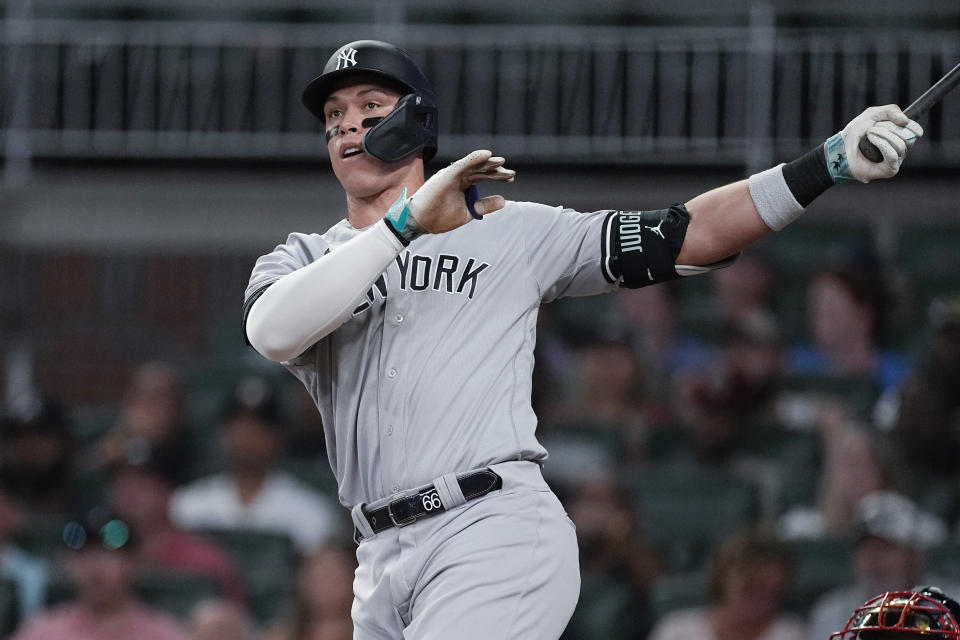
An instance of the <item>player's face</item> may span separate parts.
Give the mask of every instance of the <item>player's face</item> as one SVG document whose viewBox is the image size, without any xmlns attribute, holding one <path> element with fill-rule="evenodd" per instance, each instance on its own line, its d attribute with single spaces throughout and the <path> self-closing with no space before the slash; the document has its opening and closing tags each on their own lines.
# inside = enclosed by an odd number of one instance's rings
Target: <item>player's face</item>
<svg viewBox="0 0 960 640">
<path fill-rule="evenodd" d="M 334 172 L 348 194 L 360 198 L 373 196 L 390 187 L 411 162 L 420 161 L 417 154 L 393 163 L 385 163 L 363 151 L 362 140 L 368 129 L 362 125 L 365 119 L 386 116 L 394 109 L 401 96 L 396 90 L 370 79 L 362 76 L 340 83 L 329 96 L 324 104 L 325 126 L 326 131 L 336 126 L 338 132 L 328 141 L 327 146 Z"/>
</svg>

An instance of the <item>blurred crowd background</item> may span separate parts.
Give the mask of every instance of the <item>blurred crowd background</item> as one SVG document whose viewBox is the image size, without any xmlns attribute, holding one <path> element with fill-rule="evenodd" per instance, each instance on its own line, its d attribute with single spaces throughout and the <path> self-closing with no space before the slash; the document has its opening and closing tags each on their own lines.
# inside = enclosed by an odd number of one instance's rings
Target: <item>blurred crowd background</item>
<svg viewBox="0 0 960 640">
<path fill-rule="evenodd" d="M 19 640 L 134 637 L 147 640 L 339 640 L 351 637 L 352 532 L 327 464 L 319 416 L 297 381 L 244 345 L 240 329 L 241 298 L 254 260 L 295 231 L 322 231 L 344 215 L 342 195 L 326 163 L 322 133 L 299 103 L 299 92 L 338 44 L 362 37 L 389 38 L 420 59 L 438 91 L 441 121 L 439 166 L 474 148 L 494 148 L 519 172 L 504 195 L 587 210 L 658 208 L 794 157 L 823 140 L 871 103 L 907 104 L 960 59 L 960 7 L 952 0 L 837 2 L 572 1 L 280 0 L 9 0 L 0 3 L 0 391 L 0 636 Z M 920 120 L 927 132 L 893 182 L 831 189 L 792 227 L 763 241 L 727 270 L 650 288 L 551 304 L 541 310 L 533 399 L 549 458 L 543 470 L 578 528 L 583 587 L 566 639 L 826 640 L 861 602 L 882 591 L 932 582 L 960 595 L 960 220 L 960 97 L 954 95 Z"/>
</svg>

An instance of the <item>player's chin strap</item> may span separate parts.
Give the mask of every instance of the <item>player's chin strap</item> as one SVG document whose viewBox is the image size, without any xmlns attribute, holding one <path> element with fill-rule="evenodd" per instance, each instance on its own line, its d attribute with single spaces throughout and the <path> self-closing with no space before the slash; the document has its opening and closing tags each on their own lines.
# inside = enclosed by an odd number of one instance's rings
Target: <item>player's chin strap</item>
<svg viewBox="0 0 960 640">
<path fill-rule="evenodd" d="M 602 273 L 609 282 L 619 282 L 624 288 L 637 288 L 696 274 L 727 266 L 736 260 L 739 254 L 735 255 L 713 264 L 701 266 L 676 265 L 675 261 L 680 252 L 690 220 L 689 214 L 684 205 L 677 203 L 666 209 L 647 211 L 619 211 L 610 214 L 604 222 L 602 233 Z"/>
</svg>

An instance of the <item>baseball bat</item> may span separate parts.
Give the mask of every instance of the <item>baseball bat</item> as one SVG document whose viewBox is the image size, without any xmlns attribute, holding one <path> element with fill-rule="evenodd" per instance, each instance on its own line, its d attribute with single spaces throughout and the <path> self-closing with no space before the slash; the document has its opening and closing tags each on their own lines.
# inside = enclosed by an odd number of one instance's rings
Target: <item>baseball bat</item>
<svg viewBox="0 0 960 640">
<path fill-rule="evenodd" d="M 960 83 L 960 64 L 957 64 L 903 111 L 909 118 L 914 120 L 924 114 Z M 882 159 L 882 155 L 878 148 L 868 140 L 865 134 L 859 142 L 858 147 L 860 151 L 866 158 L 875 163 L 879 163 Z"/>
</svg>

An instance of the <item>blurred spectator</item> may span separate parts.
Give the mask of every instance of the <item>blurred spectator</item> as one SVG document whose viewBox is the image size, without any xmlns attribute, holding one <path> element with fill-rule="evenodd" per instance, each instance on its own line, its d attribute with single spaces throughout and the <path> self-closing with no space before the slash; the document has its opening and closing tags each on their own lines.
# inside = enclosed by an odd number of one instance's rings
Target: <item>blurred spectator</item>
<svg viewBox="0 0 960 640">
<path fill-rule="evenodd" d="M 847 535 L 853 523 L 855 510 L 860 500 L 870 493 L 895 487 L 895 463 L 884 436 L 870 428 L 847 422 L 836 433 L 823 440 L 823 458 L 819 480 L 819 491 L 816 504 L 795 507 L 782 515 L 779 524 L 780 536 L 786 539 L 841 537 Z"/>
<path fill-rule="evenodd" d="M 270 531 L 289 535 L 300 553 L 308 555 L 337 534 L 341 520 L 340 510 L 319 492 L 278 468 L 284 445 L 284 432 L 276 391 L 261 377 L 249 377 L 240 382 L 229 397 L 222 415 L 220 441 L 227 467 L 226 471 L 193 482 L 175 491 L 170 505 L 171 518 L 178 526 L 189 529 L 218 528 Z"/>
<path fill-rule="evenodd" d="M 734 454 L 743 434 L 761 418 L 772 412 L 772 404 L 783 370 L 783 348 L 774 316 L 770 312 L 759 310 L 740 316 L 728 326 L 722 349 L 717 358 L 710 366 L 700 368 L 681 377 L 678 388 L 677 414 L 692 433 L 693 452 L 698 462 L 723 466 Z"/>
<path fill-rule="evenodd" d="M 213 599 L 198 602 L 191 612 L 189 622 L 190 640 L 255 640 L 256 635 L 252 623 L 242 608 L 235 603 L 228 600 Z"/>
<path fill-rule="evenodd" d="M 724 324 L 735 324 L 741 322 L 750 322 L 749 317 L 756 315 L 772 314 L 774 310 L 775 275 L 768 256 L 755 249 L 742 252 L 738 260 L 728 267 L 710 272 L 711 288 L 717 322 Z"/>
<path fill-rule="evenodd" d="M 930 306 L 929 323 L 933 333 L 933 343 L 926 358 L 917 371 L 906 380 L 903 386 L 899 412 L 894 431 L 897 444 L 913 472 L 924 478 L 946 479 L 955 483 L 960 482 L 957 461 L 960 457 L 960 294 L 936 301 Z"/>
<path fill-rule="evenodd" d="M 792 372 L 850 376 L 864 376 L 875 380 L 881 390 L 898 388 L 906 369 L 906 362 L 900 355 L 880 348 L 883 336 L 887 299 L 880 264 L 864 255 L 849 260 L 823 266 L 814 273 L 807 286 L 807 323 L 812 343 L 798 346 L 791 350 L 790 367 Z"/>
<path fill-rule="evenodd" d="M 617 292 L 614 298 L 615 311 L 613 315 L 625 321 L 639 342 L 633 346 L 640 357 L 645 369 L 650 371 L 651 393 L 664 393 L 669 387 L 669 379 L 676 372 L 690 369 L 708 363 L 712 356 L 712 348 L 684 333 L 679 313 L 676 288 L 672 282 L 638 289 L 623 289 Z"/>
<path fill-rule="evenodd" d="M 351 609 L 353 598 L 352 583 L 357 564 L 353 550 L 329 544 L 311 555 L 304 558 L 299 569 L 296 587 L 296 601 L 288 618 L 276 624 L 264 634 L 264 640 L 351 640 L 353 636 Z"/>
<path fill-rule="evenodd" d="M 120 464 L 113 469 L 109 491 L 111 503 L 125 520 L 140 534 L 136 552 L 141 569 L 169 570 L 208 577 L 217 582 L 225 596 L 237 603 L 244 602 L 244 587 L 242 579 L 227 554 L 213 543 L 198 535 L 180 530 L 171 523 L 168 514 L 170 499 L 173 489 L 169 480 L 147 460 L 139 464 Z"/>
<path fill-rule="evenodd" d="M 38 397 L 30 400 L 6 417 L 3 423 L 0 457 L 0 475 L 8 489 L 22 500 L 32 514 L 61 518 L 72 511 L 76 497 L 76 487 L 74 481 L 74 443 L 71 421 L 66 407 L 59 401 L 49 398 Z"/>
<path fill-rule="evenodd" d="M 667 614 L 655 627 L 650 636 L 650 640 L 687 640 L 694 638 L 701 640 L 800 640 L 806 637 L 803 621 L 781 611 L 781 604 L 791 584 L 792 576 L 792 561 L 787 551 L 772 533 L 758 528 L 749 528 L 736 532 L 721 542 L 711 563 L 708 588 L 711 603 L 707 606 L 678 610 Z"/>
<path fill-rule="evenodd" d="M 66 568 L 75 592 L 75 599 L 41 612 L 25 622 L 12 640 L 187 640 L 188 636 L 175 619 L 149 607 L 136 598 L 134 583 L 136 572 L 135 548 L 137 540 L 135 531 L 115 514 L 102 507 L 96 507 L 65 526 L 62 537 L 67 546 Z"/>
<path fill-rule="evenodd" d="M 631 348 L 629 340 L 619 336 L 597 336 L 577 347 L 575 366 L 578 378 L 576 396 L 571 403 L 561 406 L 556 417 L 565 421 L 601 425 L 618 425 L 627 430 L 642 430 L 646 422 L 643 389 L 643 371 Z"/>
<path fill-rule="evenodd" d="M 22 524 L 24 516 L 24 507 L 20 499 L 13 495 L 4 484 L 0 482 L 0 577 L 11 580 L 16 586 L 18 598 L 18 614 L 20 620 L 24 620 L 40 609 L 44 602 L 48 580 L 48 566 L 44 560 L 26 552 L 13 543 L 13 539 Z"/>
<path fill-rule="evenodd" d="M 925 549 L 946 540 L 946 525 L 937 518 L 920 510 L 909 498 L 894 492 L 883 491 L 868 494 L 857 505 L 851 531 L 853 541 L 852 558 L 853 582 L 830 591 L 814 603 L 809 615 L 809 639 L 821 640 L 843 627 L 851 611 L 876 593 L 908 589 L 917 584 L 937 584 L 952 592 L 957 592 L 952 583 L 926 573 L 925 562 Z"/>
<path fill-rule="evenodd" d="M 100 443 L 100 461 L 103 466 L 147 459 L 178 485 L 192 477 L 191 461 L 197 457 L 191 450 L 189 430 L 186 423 L 182 382 L 174 366 L 164 362 L 151 362 L 143 365 L 134 373 L 123 398 L 117 422 Z"/>
<path fill-rule="evenodd" d="M 575 372 L 573 389 L 556 404 L 544 410 L 541 416 L 541 441 L 550 452 L 549 463 L 544 467 L 549 479 L 574 482 L 583 470 L 601 465 L 619 463 L 642 458 L 648 425 L 641 367 L 627 339 L 617 336 L 596 336 L 582 343 L 576 350 Z"/>
<path fill-rule="evenodd" d="M 612 473 L 599 472 L 581 480 L 565 503 L 576 529 L 580 554 L 582 589 L 583 594 L 563 637 L 568 638 L 590 637 L 598 631 L 590 626 L 595 623 L 593 613 L 589 610 L 593 602 L 590 590 L 625 591 L 630 595 L 623 602 L 625 607 L 615 629 L 604 629 L 605 633 L 616 632 L 617 638 L 632 639 L 645 639 L 651 620 L 647 604 L 650 586 L 663 572 L 663 566 L 654 552 L 644 544 L 638 528 L 630 494 L 616 479 Z M 610 614 L 601 594 L 597 605 Z"/>
</svg>

